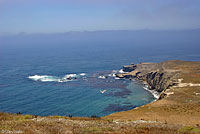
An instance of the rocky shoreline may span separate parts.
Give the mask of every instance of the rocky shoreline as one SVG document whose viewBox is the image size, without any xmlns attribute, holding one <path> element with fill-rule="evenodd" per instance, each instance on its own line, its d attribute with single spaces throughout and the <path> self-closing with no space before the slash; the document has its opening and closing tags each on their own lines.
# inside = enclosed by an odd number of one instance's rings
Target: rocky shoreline
<svg viewBox="0 0 200 134">
<path fill-rule="evenodd" d="M 155 94 L 152 92 L 156 92 L 157 96 L 158 95 L 160 96 L 156 98 L 158 99 L 161 99 L 166 95 L 165 92 L 167 89 L 173 86 L 177 85 L 178 81 L 177 79 L 180 74 L 180 70 L 171 70 L 165 69 L 164 64 L 165 63 L 144 63 L 136 64 L 136 65 L 132 63 L 131 65 L 127 65 L 123 66 L 123 71 L 126 73 L 122 73 L 116 74 L 116 77 L 121 78 L 132 79 L 136 80 L 141 81 L 145 84 L 152 94 Z"/>
</svg>

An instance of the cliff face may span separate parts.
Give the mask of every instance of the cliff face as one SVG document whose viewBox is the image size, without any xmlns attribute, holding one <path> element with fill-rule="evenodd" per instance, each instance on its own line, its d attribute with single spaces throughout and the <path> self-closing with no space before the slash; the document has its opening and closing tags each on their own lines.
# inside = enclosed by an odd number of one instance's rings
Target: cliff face
<svg viewBox="0 0 200 134">
<path fill-rule="evenodd" d="M 162 90 L 167 88 L 169 84 L 169 78 L 167 77 L 165 77 L 164 73 L 155 72 L 151 72 L 149 73 L 144 77 L 146 77 L 145 80 L 147 83 L 150 89 L 154 89 L 159 92 L 162 92 Z"/>
<path fill-rule="evenodd" d="M 167 72 L 149 72 L 151 73 L 147 73 L 145 76 L 145 81 L 146 81 L 148 85 L 150 90 L 155 90 L 159 92 L 165 91 L 167 89 L 171 86 L 175 85 L 176 83 L 173 82 L 174 77 L 176 77 L 177 73 L 168 74 Z"/>
</svg>

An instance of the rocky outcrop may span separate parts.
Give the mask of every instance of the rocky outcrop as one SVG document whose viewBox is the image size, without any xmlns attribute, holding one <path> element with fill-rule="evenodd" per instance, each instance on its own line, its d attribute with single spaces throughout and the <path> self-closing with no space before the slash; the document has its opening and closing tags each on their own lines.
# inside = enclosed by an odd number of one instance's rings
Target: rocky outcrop
<svg viewBox="0 0 200 134">
<path fill-rule="evenodd" d="M 126 72 L 130 72 L 136 69 L 136 65 L 134 65 L 133 63 L 130 65 L 123 66 L 123 71 Z"/>
<path fill-rule="evenodd" d="M 117 77 L 122 78 L 136 78 L 136 76 L 141 72 L 139 72 L 136 70 L 126 73 L 124 73 L 116 74 Z"/>
<path fill-rule="evenodd" d="M 161 93 L 162 92 L 169 88 L 169 87 L 175 85 L 174 80 L 177 76 L 178 74 L 178 70 L 169 70 L 165 69 L 166 64 L 162 63 L 141 63 L 133 66 L 136 66 L 133 68 L 132 66 L 132 71 L 127 73 L 117 74 L 116 76 L 120 78 L 132 78 L 143 81 L 147 84 L 150 90 L 154 90 Z"/>
</svg>

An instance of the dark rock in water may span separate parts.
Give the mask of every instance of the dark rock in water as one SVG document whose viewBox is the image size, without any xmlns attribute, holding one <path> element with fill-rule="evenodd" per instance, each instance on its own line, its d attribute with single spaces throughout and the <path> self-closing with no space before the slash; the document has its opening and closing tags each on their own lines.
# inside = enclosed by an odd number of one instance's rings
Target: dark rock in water
<svg viewBox="0 0 200 134">
<path fill-rule="evenodd" d="M 72 77 L 71 76 L 66 79 L 71 80 L 72 80 Z"/>
<path fill-rule="evenodd" d="M 123 66 L 123 71 L 126 72 L 130 72 L 135 70 L 136 69 L 136 65 L 134 65 L 133 63 L 130 65 Z"/>
</svg>

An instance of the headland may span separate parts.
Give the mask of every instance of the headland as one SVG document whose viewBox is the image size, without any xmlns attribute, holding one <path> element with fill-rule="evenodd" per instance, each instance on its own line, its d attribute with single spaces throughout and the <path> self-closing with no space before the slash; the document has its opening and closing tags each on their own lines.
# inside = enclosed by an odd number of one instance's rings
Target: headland
<svg viewBox="0 0 200 134">
<path fill-rule="evenodd" d="M 117 73 L 117 77 L 122 78 L 135 79 L 143 82 L 147 85 L 149 90 L 158 92 L 159 96 L 157 100 L 151 103 L 137 108 L 129 111 L 114 113 L 103 118 L 109 119 L 130 120 L 128 119 L 135 120 L 149 120 L 153 121 L 166 122 L 176 124 L 191 125 L 195 125 L 200 124 L 200 62 L 174 60 L 171 61 L 167 61 L 159 63 L 142 63 L 135 65 L 133 64 L 123 67 L 124 71 L 128 71 L 126 73 L 118 74 Z"/>
</svg>

